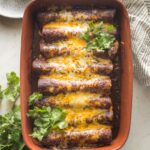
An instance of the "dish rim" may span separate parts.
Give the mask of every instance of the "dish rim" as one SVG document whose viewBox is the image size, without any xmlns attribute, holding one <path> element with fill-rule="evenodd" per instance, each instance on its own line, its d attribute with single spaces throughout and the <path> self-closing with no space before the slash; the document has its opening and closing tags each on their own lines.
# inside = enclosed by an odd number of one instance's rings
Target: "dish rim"
<svg viewBox="0 0 150 150">
<path fill-rule="evenodd" d="M 24 99 L 27 102 L 27 99 L 25 98 L 24 89 L 27 89 L 24 87 L 27 87 L 28 91 L 30 89 L 31 91 L 31 87 L 28 86 L 25 86 L 25 80 L 28 80 L 27 77 L 30 77 L 26 74 L 26 79 L 24 73 L 29 73 L 29 72 L 23 70 L 26 68 L 31 64 L 31 58 L 29 57 L 28 56 L 26 61 L 23 59 L 25 54 L 26 49 L 25 42 L 27 37 L 26 37 L 28 33 L 25 33 L 25 31 L 31 32 L 32 29 L 25 29 L 28 27 L 24 26 L 27 24 L 27 17 L 31 12 L 30 7 L 35 7 L 34 5 L 37 3 L 41 3 L 42 1 L 43 0 L 39 0 L 38 2 L 35 0 L 31 2 L 30 2 L 26 8 L 24 13 L 23 22 L 22 32 L 21 45 L 21 54 L 20 73 L 21 83 L 20 81 L 21 89 L 21 109 L 22 127 L 23 137 L 27 145 L 30 149 L 42 150 L 43 148 L 37 145 L 36 142 L 34 143 L 33 139 L 28 135 L 26 131 L 28 130 L 29 132 L 29 121 L 26 115 L 27 109 L 27 104 L 25 109 L 25 103 Z M 118 139 L 118 143 L 113 143 L 109 146 L 107 146 L 96 148 L 91 148 L 93 149 L 88 148 L 88 150 L 116 150 L 121 148 L 125 143 L 128 137 L 130 128 L 132 103 L 132 94 L 133 84 L 132 63 L 131 43 L 131 39 L 129 25 L 129 20 L 126 9 L 121 1 L 117 0 L 113 0 L 116 1 L 111 3 L 115 3 L 120 7 L 122 7 L 124 15 L 124 19 L 126 19 L 126 26 L 127 26 L 126 30 L 128 31 L 127 36 L 130 39 L 127 39 L 128 47 L 129 48 L 127 52 L 122 52 L 124 53 L 120 55 L 127 55 L 126 58 L 128 55 L 128 62 L 127 62 L 129 66 L 126 69 L 127 73 L 128 71 L 129 76 L 128 78 L 126 77 L 129 84 L 128 87 L 129 89 L 127 90 L 129 95 L 128 96 L 128 100 L 129 104 L 128 109 L 128 113 L 126 119 L 126 123 L 127 127 L 125 128 L 126 130 L 126 134 L 125 132 L 123 136 L 122 134 L 120 141 L 118 138 L 118 136 L 117 136 L 115 140 Z M 108 2 L 111 2 L 111 0 L 104 0 Z M 30 50 L 27 51 L 31 52 L 32 51 L 31 47 Z M 52 3 L 50 2 L 54 0 L 50 0 L 49 3 Z M 97 0 L 92 1 L 95 3 Z M 119 129 L 118 134 L 121 132 Z M 44 0 L 45 2 L 47 1 L 48 3 L 48 0 Z M 58 3 L 61 0 L 57 0 Z M 68 0 L 64 0 L 62 1 L 66 1 Z M 76 0 L 79 1 L 81 0 Z M 85 1 L 87 0 L 83 0 Z M 29 60 L 30 58 L 30 62 Z"/>
</svg>

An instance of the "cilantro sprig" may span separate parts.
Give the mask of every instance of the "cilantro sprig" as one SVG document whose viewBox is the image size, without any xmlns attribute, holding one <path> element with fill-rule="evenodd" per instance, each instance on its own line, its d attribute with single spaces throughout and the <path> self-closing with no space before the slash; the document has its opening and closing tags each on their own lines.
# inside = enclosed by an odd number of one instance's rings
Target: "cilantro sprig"
<svg viewBox="0 0 150 150">
<path fill-rule="evenodd" d="M 22 139 L 21 126 L 20 109 L 17 105 L 12 111 L 4 115 L 0 115 L 0 150 L 25 150 L 25 149 L 27 150 L 27 148 L 26 148 L 24 143 Z"/>
<path fill-rule="evenodd" d="M 65 121 L 66 113 L 62 108 L 53 107 L 53 108 L 48 106 L 38 107 L 34 106 L 34 101 L 39 100 L 41 100 L 43 98 L 43 94 L 42 94 L 39 92 L 33 92 L 32 95 L 30 95 L 28 99 L 29 105 L 31 107 L 28 112 L 27 116 L 31 118 L 33 121 L 33 131 L 31 135 L 34 138 L 38 139 L 40 141 L 52 131 L 55 130 L 59 130 L 63 129 L 67 127 L 67 122 Z"/>
<path fill-rule="evenodd" d="M 86 49 L 89 51 L 93 50 L 97 50 L 101 49 L 102 50 L 106 50 L 110 48 L 111 48 L 112 44 L 114 43 L 115 39 L 114 35 L 110 33 L 114 32 L 115 28 L 113 25 L 108 25 L 107 30 L 108 32 L 104 31 L 106 30 L 104 26 L 103 22 L 97 23 L 89 22 L 89 26 L 86 32 L 85 32 L 80 35 L 80 37 L 86 41 L 87 43 Z"/>
<path fill-rule="evenodd" d="M 33 121 L 33 126 L 34 124 L 33 130 L 32 137 L 38 139 L 40 142 L 43 138 L 43 137 L 48 135 L 51 131 L 55 130 L 59 130 L 63 129 L 67 127 L 67 123 L 65 121 L 66 113 L 63 109 L 59 108 L 53 108 L 44 106 L 41 108 L 37 107 L 33 107 L 35 108 L 29 110 L 28 115 Z"/>
<path fill-rule="evenodd" d="M 7 87 L 3 92 L 4 97 L 9 100 L 12 101 L 14 101 L 19 98 L 20 92 L 20 80 L 18 76 L 17 76 L 15 72 L 11 72 L 6 74 L 7 82 Z"/>
<path fill-rule="evenodd" d="M 3 96 L 2 86 L 0 84 L 0 100 L 2 100 Z"/>
<path fill-rule="evenodd" d="M 28 99 L 29 101 L 29 105 L 32 105 L 36 99 L 37 100 L 38 100 L 43 98 L 43 94 L 42 94 L 38 92 L 33 92 L 32 95 L 30 95 Z"/>
<path fill-rule="evenodd" d="M 18 99 L 20 95 L 19 78 L 16 74 L 15 72 L 11 72 L 6 75 L 7 81 L 7 86 L 5 90 L 2 90 L 2 88 L 0 85 L 0 99 L 3 100 L 3 98 L 10 100 L 13 104 L 15 106 L 13 106 L 11 111 L 3 115 L 0 115 L 0 150 L 28 150 L 28 149 L 23 141 L 21 130 L 21 123 L 20 108 L 17 104 L 16 106 L 17 99 Z"/>
</svg>

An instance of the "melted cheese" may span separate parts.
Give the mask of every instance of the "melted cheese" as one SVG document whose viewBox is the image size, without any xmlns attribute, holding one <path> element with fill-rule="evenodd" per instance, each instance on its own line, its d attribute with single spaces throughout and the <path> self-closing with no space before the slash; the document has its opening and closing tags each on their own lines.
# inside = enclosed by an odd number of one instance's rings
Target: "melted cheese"
<svg viewBox="0 0 150 150">
<path fill-rule="evenodd" d="M 111 128 L 111 126 L 107 125 L 102 125 L 98 123 L 94 123 L 96 124 L 85 124 L 79 125 L 76 127 L 71 126 L 65 129 L 67 131 L 78 131 L 89 130 L 93 130 L 103 128 L 108 129 L 106 128 Z"/>
<path fill-rule="evenodd" d="M 50 63 L 56 63 L 61 65 L 62 66 L 63 66 L 64 71 L 71 72 L 75 71 L 76 72 L 81 72 L 85 71 L 85 70 L 89 64 L 94 63 L 96 63 L 96 60 L 93 59 L 93 57 L 80 57 L 80 55 L 73 55 L 75 56 L 70 56 L 58 57 L 52 58 L 47 61 Z"/>
<path fill-rule="evenodd" d="M 95 98 L 97 98 L 101 96 L 103 94 L 101 93 L 96 93 L 84 92 L 78 91 L 80 92 L 73 92 L 65 94 L 62 93 L 55 96 L 51 96 L 50 98 L 50 102 L 51 100 L 54 101 L 60 105 L 66 104 L 66 105 L 68 104 L 73 107 L 75 106 L 78 107 L 83 107 L 87 104 L 85 103 L 88 103 L 90 99 Z"/>
<path fill-rule="evenodd" d="M 49 78 L 61 80 L 66 81 L 83 81 L 93 79 L 104 79 L 108 76 L 104 76 L 85 71 L 81 72 L 77 72 L 73 71 L 79 69 L 84 70 L 87 66 L 88 65 L 95 63 L 106 64 L 110 63 L 110 60 L 106 59 L 97 58 L 92 55 L 92 52 L 88 52 L 85 48 L 87 44 L 85 40 L 79 39 L 81 38 L 77 35 L 73 35 L 62 41 L 62 40 L 55 42 L 51 43 L 50 46 L 56 47 L 60 49 L 67 48 L 69 49 L 71 55 L 69 56 L 60 56 L 52 58 L 47 61 L 50 63 L 54 63 L 60 64 L 64 66 L 64 71 L 66 68 L 67 72 L 60 73 L 54 72 L 53 73 L 52 71 L 50 75 L 43 75 L 39 77 L 42 78 Z M 59 94 L 55 96 L 50 96 L 49 100 L 56 101 L 61 104 L 68 104 L 77 106 L 79 107 L 68 108 L 64 108 L 67 113 L 66 120 L 68 123 L 73 122 L 78 125 L 74 126 L 70 126 L 64 130 L 67 131 L 77 131 L 94 129 L 107 128 L 111 128 L 111 126 L 105 125 L 100 124 L 96 122 L 89 124 L 86 121 L 86 119 L 91 118 L 96 115 L 103 113 L 107 113 L 105 112 L 109 110 L 102 109 L 90 108 L 84 108 L 80 107 L 87 103 L 90 98 L 96 97 L 94 98 L 101 96 L 102 93 L 96 93 L 84 92 L 78 91 L 78 92 L 63 94 Z M 78 32 L 82 32 L 87 30 L 88 25 L 85 21 L 85 23 L 81 22 L 76 22 L 72 21 L 73 17 L 71 13 L 67 12 L 63 12 L 61 16 L 60 20 L 63 21 L 63 18 L 67 18 L 68 22 L 51 22 L 43 26 L 43 28 L 57 28 L 62 30 L 71 32 L 73 31 Z M 77 18 L 84 14 L 77 14 L 79 15 L 75 17 Z M 105 24 L 104 27 L 107 28 L 107 24 Z M 109 111 L 113 111 L 111 107 Z M 86 17 L 88 16 L 84 16 L 82 17 Z"/>
<path fill-rule="evenodd" d="M 58 51 L 61 50 L 63 51 L 63 49 L 67 49 L 70 55 L 78 55 L 83 56 L 90 55 L 94 54 L 92 52 L 88 52 L 85 47 L 86 47 L 87 44 L 85 40 L 83 40 L 78 37 L 71 37 L 65 40 L 60 40 L 56 42 L 54 42 L 50 44 L 49 43 L 49 47 L 50 51 L 52 49 L 57 49 Z"/>
<path fill-rule="evenodd" d="M 87 25 L 87 23 L 75 22 L 51 22 L 49 23 L 45 25 L 44 24 L 44 28 L 65 28 L 72 27 L 70 28 L 83 27 L 81 28 L 85 27 L 83 28 L 87 27 L 85 28 L 89 27 Z"/>
<path fill-rule="evenodd" d="M 107 59 L 97 58 L 93 56 L 83 56 L 81 52 L 81 55 L 79 52 L 77 55 L 69 56 L 63 56 L 63 57 L 61 56 L 55 57 L 48 60 L 47 61 L 51 63 L 57 63 L 64 64 L 68 65 L 68 66 L 73 64 L 75 63 L 82 66 L 82 65 L 89 64 L 89 65 L 93 63 L 109 64 L 110 64 L 111 61 Z M 76 67 L 78 67 L 77 65 Z"/>
<path fill-rule="evenodd" d="M 72 72 L 77 73 L 82 73 L 86 74 L 91 72 L 90 68 L 88 67 L 92 64 L 109 64 L 110 62 L 110 60 L 105 59 L 97 58 L 90 56 L 83 56 L 82 53 L 78 53 L 78 55 L 68 56 L 63 56 L 63 57 L 61 56 L 52 58 L 46 61 L 52 65 L 57 66 L 58 66 L 57 69 L 55 69 L 51 70 L 51 73 L 55 72 L 57 73 L 61 72 L 64 73 L 68 73 Z"/>
<path fill-rule="evenodd" d="M 84 109 L 82 108 L 77 108 L 71 109 L 73 108 L 69 108 L 64 110 L 67 112 L 66 120 L 68 123 L 72 123 L 72 121 L 75 125 L 76 123 L 83 124 L 81 123 L 86 124 L 87 124 L 86 121 L 86 120 L 95 116 L 99 114 L 107 112 L 106 111 L 106 110 L 91 108 Z"/>
<path fill-rule="evenodd" d="M 63 29 L 65 31 L 71 31 L 69 32 L 73 31 L 80 32 L 85 32 L 88 28 L 88 23 L 84 22 L 80 22 L 76 21 L 75 23 L 75 21 L 67 22 L 61 22 L 57 21 L 59 22 L 52 22 L 48 23 L 42 27 L 45 28 L 54 28 Z M 110 24 L 108 23 L 104 23 L 102 26 L 103 30 L 105 31 L 109 31 Z M 109 32 L 117 32 L 116 31 L 115 27 L 114 26 L 114 31 L 113 30 Z"/>
<path fill-rule="evenodd" d="M 69 39 L 65 40 L 60 40 L 51 44 L 53 46 L 57 46 L 58 47 L 59 45 L 59 48 L 67 47 L 72 48 L 82 48 L 86 47 L 86 41 L 81 39 L 78 37 L 70 37 Z"/>
<path fill-rule="evenodd" d="M 108 77 L 106 76 L 99 75 L 95 74 L 90 74 L 92 73 L 86 74 L 87 73 L 83 74 L 85 73 L 78 74 L 73 72 L 74 73 L 64 74 L 60 74 L 56 73 L 48 75 L 41 75 L 40 78 L 49 78 L 61 80 L 66 80 L 70 81 L 68 80 L 81 81 L 93 79 L 104 79 Z"/>
<path fill-rule="evenodd" d="M 60 14 L 60 19 L 59 17 L 58 21 L 65 21 L 63 20 L 69 21 L 80 20 L 82 17 L 85 21 L 88 17 L 89 16 L 85 13 L 78 11 L 79 12 L 73 15 L 70 11 L 65 10 L 61 10 L 63 11 L 60 11 L 59 16 Z"/>
<path fill-rule="evenodd" d="M 87 44 L 86 41 L 81 39 L 77 37 L 72 37 L 74 38 L 69 38 L 69 39 L 65 41 L 65 48 L 66 47 L 70 49 L 70 53 L 73 54 L 82 56 L 81 55 L 83 56 L 87 54 L 88 54 L 88 53 L 85 48 Z M 62 44 L 64 44 L 64 43 L 59 42 Z"/>
<path fill-rule="evenodd" d="M 88 26 L 87 24 L 83 24 L 75 22 L 68 22 L 70 23 L 66 22 L 67 23 L 61 22 L 52 22 L 50 23 L 49 23 L 43 26 L 45 27 L 43 27 L 44 29 L 47 28 L 45 29 L 50 28 L 54 28 L 60 30 L 61 30 L 65 33 L 63 34 L 67 34 L 68 36 L 68 33 L 78 33 L 85 32 L 87 30 Z"/>
</svg>

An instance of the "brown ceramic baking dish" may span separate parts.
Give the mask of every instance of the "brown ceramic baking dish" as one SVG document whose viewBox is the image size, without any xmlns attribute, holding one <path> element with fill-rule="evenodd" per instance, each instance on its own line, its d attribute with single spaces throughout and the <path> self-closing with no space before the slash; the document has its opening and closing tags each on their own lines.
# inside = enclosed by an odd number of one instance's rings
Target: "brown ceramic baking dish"
<svg viewBox="0 0 150 150">
<path fill-rule="evenodd" d="M 22 126 L 22 130 L 24 139 L 28 147 L 33 150 L 41 150 L 45 148 L 39 146 L 37 142 L 30 137 L 31 129 L 31 125 L 29 120 L 26 115 L 28 110 L 28 96 L 32 93 L 31 88 L 32 90 L 31 81 L 31 74 L 32 52 L 32 41 L 33 39 L 34 21 L 33 17 L 36 12 L 43 7 L 53 5 L 61 5 L 65 4 L 74 6 L 75 5 L 88 6 L 92 4 L 97 6 L 109 8 L 115 8 L 117 11 L 117 18 L 119 22 L 120 26 L 120 34 L 122 43 L 121 46 L 121 73 L 121 90 L 120 119 L 120 126 L 119 131 L 117 137 L 113 141 L 111 145 L 97 148 L 91 148 L 94 150 L 115 150 L 121 148 L 127 139 L 129 133 L 130 125 L 131 114 L 132 98 L 132 81 L 133 83 L 132 74 L 132 61 L 131 40 L 129 24 L 129 20 L 127 12 L 122 2 L 115 0 L 94 0 L 90 1 L 84 0 L 71 0 L 73 1 L 67 0 L 39 0 L 37 1 L 32 1 L 28 6 L 25 11 L 23 19 L 22 35 L 21 46 L 21 74 L 20 72 L 21 80 L 21 106 Z"/>
</svg>

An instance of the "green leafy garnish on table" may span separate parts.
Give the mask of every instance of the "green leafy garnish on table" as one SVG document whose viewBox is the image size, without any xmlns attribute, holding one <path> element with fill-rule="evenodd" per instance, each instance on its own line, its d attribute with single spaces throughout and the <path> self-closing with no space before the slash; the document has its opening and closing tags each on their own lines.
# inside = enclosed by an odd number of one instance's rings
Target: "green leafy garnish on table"
<svg viewBox="0 0 150 150">
<path fill-rule="evenodd" d="M 0 150 L 23 150 L 25 147 L 25 145 L 22 139 L 21 126 L 20 110 L 18 106 L 16 106 L 12 111 L 4 115 L 0 115 Z"/>
<path fill-rule="evenodd" d="M 113 25 L 108 25 L 107 30 L 109 32 L 103 31 L 107 29 L 104 28 L 103 22 L 97 23 L 89 22 L 89 26 L 86 32 L 83 33 L 79 36 L 87 42 L 87 44 L 86 49 L 90 51 L 91 50 L 106 50 L 111 48 L 113 43 L 114 43 L 115 39 L 115 36 L 112 34 L 110 33 L 114 32 L 115 28 Z"/>
<path fill-rule="evenodd" d="M 7 82 L 7 87 L 3 92 L 4 95 L 6 99 L 10 100 L 11 101 L 15 101 L 15 99 L 18 99 L 20 94 L 20 80 L 18 76 L 17 76 L 15 72 L 11 72 L 6 74 Z"/>
<path fill-rule="evenodd" d="M 38 107 L 34 107 L 34 108 L 29 110 L 28 117 L 29 117 L 33 119 L 33 123 L 34 127 L 33 128 L 33 132 L 31 136 L 34 138 L 38 139 L 40 141 L 52 131 L 55 130 L 59 130 L 63 129 L 67 127 L 67 123 L 65 121 L 66 113 L 63 109 L 59 108 L 53 108 L 44 106 L 40 108 Z"/>
<path fill-rule="evenodd" d="M 36 99 L 37 100 L 42 99 L 43 95 L 42 93 L 37 92 L 33 92 L 32 95 L 30 95 L 28 99 L 29 99 L 29 105 L 32 105 Z"/>
<path fill-rule="evenodd" d="M 0 101 L 3 97 L 3 94 L 2 87 L 0 84 Z"/>
<path fill-rule="evenodd" d="M 4 97 L 11 101 L 13 104 L 12 110 L 9 112 L 3 115 L 0 115 L 0 150 L 28 150 L 28 149 L 23 141 L 21 129 L 21 121 L 20 108 L 17 104 L 16 106 L 17 99 L 18 99 L 20 95 L 19 78 L 16 74 L 15 72 L 11 72 L 6 75 L 7 79 L 7 88 L 3 91 L 0 85 L 0 98 L 3 100 Z"/>
</svg>

